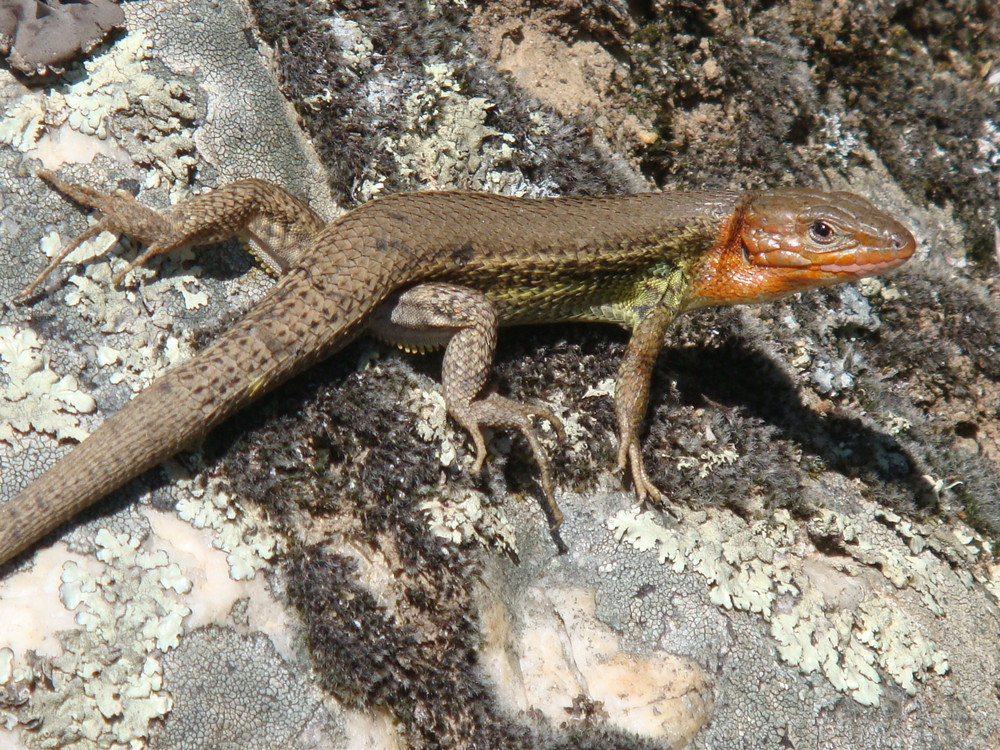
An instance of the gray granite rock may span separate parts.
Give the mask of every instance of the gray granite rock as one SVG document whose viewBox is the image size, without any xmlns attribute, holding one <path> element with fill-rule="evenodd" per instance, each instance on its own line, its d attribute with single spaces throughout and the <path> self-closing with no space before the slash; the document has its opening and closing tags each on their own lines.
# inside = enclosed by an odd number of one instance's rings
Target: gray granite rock
<svg viewBox="0 0 1000 750">
<path fill-rule="evenodd" d="M 502 391 L 547 402 L 566 420 L 567 443 L 551 441 L 565 521 L 556 539 L 547 532 L 529 451 L 499 434 L 485 476 L 471 478 L 468 440 L 445 416 L 435 361 L 360 342 L 281 389 L 183 456 L 133 483 L 5 571 L 0 582 L 0 739 L 31 747 L 370 746 L 456 747 L 991 748 L 1000 730 L 997 589 L 997 299 L 990 275 L 1000 141 L 989 108 L 1000 81 L 986 62 L 998 22 L 956 1 L 897 15 L 889 5 L 832 8 L 795 0 L 760 11 L 738 4 L 656 6 L 649 17 L 633 17 L 625 3 L 434 5 L 407 2 L 367 6 L 250 1 L 251 19 L 235 2 L 125 3 L 128 34 L 67 75 L 66 86 L 32 89 L 0 72 L 6 119 L 0 127 L 0 299 L 9 299 L 87 219 L 31 176 L 42 165 L 103 188 L 125 187 L 155 207 L 242 176 L 274 180 L 334 216 L 328 185 L 344 207 L 388 191 L 453 187 L 530 195 L 603 193 L 642 189 L 801 183 L 856 190 L 903 219 L 919 238 L 918 257 L 895 275 L 765 306 L 694 314 L 678 324 L 658 366 L 644 447 L 653 477 L 673 501 L 670 510 L 640 507 L 609 469 L 616 448 L 610 389 L 624 337 L 596 326 L 549 327 L 503 335 L 496 365 Z M 233 244 L 158 260 L 119 290 L 107 282 L 136 250 L 101 238 L 79 252 L 31 306 L 0 310 L 0 503 L 173 362 L 189 356 L 271 283 Z"/>
</svg>

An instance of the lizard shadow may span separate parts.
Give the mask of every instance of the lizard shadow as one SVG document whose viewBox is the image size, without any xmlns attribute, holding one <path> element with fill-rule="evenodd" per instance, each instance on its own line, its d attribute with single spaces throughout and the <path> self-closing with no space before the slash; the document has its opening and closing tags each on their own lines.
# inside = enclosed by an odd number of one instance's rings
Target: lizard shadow
<svg viewBox="0 0 1000 750">
<path fill-rule="evenodd" d="M 833 410 L 823 413 L 805 404 L 795 381 L 773 360 L 751 343 L 737 336 L 730 338 L 718 345 L 686 348 L 666 348 L 661 356 L 653 397 L 657 399 L 671 399 L 663 381 L 665 369 L 675 382 L 675 398 L 685 405 L 736 410 L 740 417 L 759 421 L 775 429 L 778 437 L 797 445 L 808 455 L 822 462 L 822 467 L 852 478 L 859 478 L 876 489 L 876 495 L 895 496 L 894 501 L 926 509 L 937 505 L 937 496 L 920 469 L 920 463 L 897 438 L 868 424 L 858 417 Z"/>
<path fill-rule="evenodd" d="M 938 500 L 918 461 L 898 438 L 845 411 L 832 410 L 824 413 L 802 402 L 801 385 L 776 362 L 735 328 L 718 344 L 680 347 L 666 344 L 654 370 L 644 446 L 685 443 L 678 430 L 705 430 L 704 420 L 691 421 L 690 412 L 698 407 L 714 410 L 735 436 L 747 435 L 736 450 L 754 454 L 749 461 L 736 465 L 727 487 L 718 493 L 749 491 L 756 472 L 787 475 L 770 483 L 780 494 L 798 489 L 797 472 L 781 469 L 799 449 L 807 459 L 799 473 L 810 471 L 809 465 L 865 481 L 883 505 L 934 508 Z M 629 335 L 615 327 L 568 323 L 548 326 L 524 326 L 523 335 L 511 336 L 510 330 L 501 333 L 492 377 L 527 394 L 559 385 L 560 374 L 582 382 L 561 384 L 581 393 L 602 378 L 613 378 Z M 655 483 L 673 497 L 673 487 L 684 483 L 676 470 L 677 453 L 690 453 L 682 446 L 671 456 L 646 455 Z M 589 441 L 594 450 L 602 432 L 615 433 L 611 398 L 582 408 L 600 423 L 609 423 L 606 430 L 595 430 Z M 439 380 L 439 357 L 408 357 L 411 367 Z M 610 454 L 591 460 L 591 469 L 612 456 L 617 443 L 596 450 Z M 566 349 L 576 351 L 577 366 L 566 362 Z M 688 414 L 686 425 L 678 425 L 678 406 Z M 566 477 L 569 469 L 556 463 L 556 474 Z M 531 462 L 526 452 L 519 457 Z"/>
<path fill-rule="evenodd" d="M 200 267 L 200 277 L 217 281 L 227 281 L 243 278 L 257 265 L 266 270 L 266 264 L 257 261 L 244 242 L 238 239 L 234 238 L 225 241 L 199 246 L 188 251 L 191 255 L 190 260 L 186 259 L 173 258 L 173 264 L 160 257 L 154 258 L 149 265 L 156 273 L 156 278 L 168 278 L 185 275 L 184 266 L 193 263 Z M 139 245 L 133 242 L 128 252 L 122 255 L 131 260 L 145 249 L 145 245 Z"/>
</svg>

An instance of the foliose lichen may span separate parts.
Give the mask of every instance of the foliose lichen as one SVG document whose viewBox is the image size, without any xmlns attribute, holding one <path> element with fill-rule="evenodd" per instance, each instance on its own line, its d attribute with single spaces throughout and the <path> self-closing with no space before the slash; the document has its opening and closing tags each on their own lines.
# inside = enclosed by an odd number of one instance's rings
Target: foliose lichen
<svg viewBox="0 0 1000 750">
<path fill-rule="evenodd" d="M 888 546 L 864 532 L 845 515 L 825 508 L 810 522 L 810 537 L 838 540 L 846 555 L 822 559 L 810 545 L 804 545 L 799 525 L 784 508 L 768 519 L 748 522 L 725 510 L 684 513 L 682 521 L 675 529 L 661 525 L 654 514 L 635 507 L 612 516 L 606 524 L 618 541 L 628 543 L 639 551 L 656 553 L 660 563 L 671 566 L 675 573 L 690 569 L 707 579 L 709 599 L 720 607 L 756 613 L 768 623 L 782 659 L 806 673 L 821 672 L 835 688 L 864 705 L 878 705 L 884 692 L 883 677 L 888 677 L 908 693 L 915 694 L 919 681 L 948 672 L 948 657 L 904 608 L 885 606 L 885 598 L 894 591 L 915 591 L 924 607 L 934 616 L 944 615 L 943 603 L 938 600 L 932 560 L 897 546 Z"/>
<path fill-rule="evenodd" d="M 152 42 L 136 32 L 121 40 L 102 59 L 84 62 L 82 71 L 68 74 L 72 82 L 68 86 L 25 94 L 8 109 L 0 130 L 0 142 L 20 151 L 39 156 L 43 138 L 65 128 L 109 143 L 89 142 L 88 148 L 77 148 L 77 161 L 88 161 L 95 151 L 108 150 L 127 155 L 136 163 L 157 167 L 149 175 L 155 185 L 165 175 L 169 183 L 186 184 L 188 173 L 198 162 L 194 154 L 193 125 L 198 109 L 180 80 L 161 78 L 154 72 Z"/>
<path fill-rule="evenodd" d="M 216 483 L 211 483 L 206 487 L 197 479 L 193 480 L 175 475 L 170 478 L 182 492 L 176 507 L 179 517 L 197 528 L 211 528 L 215 533 L 212 543 L 214 547 L 225 552 L 230 569 L 230 577 L 234 580 L 250 580 L 260 571 L 268 567 L 278 547 L 277 539 L 269 530 L 258 507 L 240 505 Z"/>
<path fill-rule="evenodd" d="M 381 145 L 396 160 L 399 175 L 429 188 L 474 188 L 493 192 L 523 194 L 529 187 L 526 179 L 511 163 L 513 138 L 485 124 L 487 113 L 493 105 L 484 97 L 466 96 L 454 72 L 446 63 L 424 65 L 424 79 L 416 84 L 405 100 L 403 109 L 406 123 L 398 140 L 385 139 Z M 360 192 L 365 199 L 372 198 L 382 190 L 382 180 L 376 175 L 370 175 Z"/>
<path fill-rule="evenodd" d="M 102 530 L 96 537 L 98 559 L 104 564 L 95 572 L 70 560 L 64 564 L 59 597 L 66 607 L 77 612 L 75 620 L 81 628 L 57 634 L 64 652 L 45 661 L 44 670 L 27 656 L 2 670 L 9 682 L 19 681 L 27 700 L 14 711 L 18 723 L 30 729 L 20 735 L 28 747 L 97 750 L 144 747 L 153 721 L 167 715 L 173 703 L 164 688 L 161 655 L 177 646 L 189 608 L 179 600 L 193 586 L 163 552 L 143 550 L 140 538 Z"/>
<path fill-rule="evenodd" d="M 32 329 L 0 325 L 0 441 L 15 446 L 21 442 L 15 438 L 31 431 L 48 434 L 58 439 L 82 440 L 88 433 L 80 424 L 79 415 L 92 413 L 96 406 L 93 398 L 79 389 L 76 379 L 72 375 L 61 376 L 52 369 L 42 352 L 43 342 Z"/>
</svg>

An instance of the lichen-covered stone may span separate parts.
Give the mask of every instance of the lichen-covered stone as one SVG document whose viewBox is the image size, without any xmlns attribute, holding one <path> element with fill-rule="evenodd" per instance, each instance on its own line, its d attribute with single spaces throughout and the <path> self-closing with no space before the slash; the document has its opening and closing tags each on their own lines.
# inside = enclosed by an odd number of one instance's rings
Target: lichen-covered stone
<svg viewBox="0 0 1000 750">
<path fill-rule="evenodd" d="M 921 239 L 917 259 L 891 276 L 757 308 L 698 312 L 675 326 L 656 372 L 644 451 L 674 515 L 639 507 L 610 472 L 616 449 L 611 392 L 624 337 L 592 326 L 545 327 L 502 336 L 496 367 L 501 391 L 553 403 L 570 432 L 568 446 L 551 445 L 566 523 L 548 535 L 531 458 L 519 441 L 497 436 L 483 477 L 469 477 L 466 437 L 443 416 L 433 357 L 410 358 L 370 344 L 353 345 L 214 433 L 203 449 L 130 486 L 65 538 L 78 553 L 64 586 L 89 625 L 117 610 L 87 606 L 99 539 L 127 537 L 131 552 L 114 563 L 127 591 L 146 558 L 193 584 L 185 595 L 145 572 L 187 616 L 157 617 L 148 638 L 168 649 L 133 670 L 143 691 L 175 699 L 163 729 L 176 744 L 283 737 L 322 747 L 365 736 L 374 746 L 600 748 L 696 747 L 801 748 L 992 748 L 1000 723 L 996 701 L 999 570 L 993 558 L 1000 494 L 997 415 L 1000 314 L 990 282 L 998 130 L 989 118 L 998 80 L 989 62 L 999 31 L 980 3 L 944 0 L 911 9 L 843 2 L 656 4 L 641 18 L 618 0 L 538 3 L 251 2 L 269 63 L 326 166 L 320 171 L 289 129 L 286 105 L 265 73 L 248 20 L 226 2 L 126 3 L 130 33 L 56 92 L 28 90 L 0 70 L 0 93 L 8 105 L 0 158 L 0 295 L 11 296 L 85 218 L 30 177 L 37 160 L 54 167 L 70 151 L 86 158 L 61 170 L 106 189 L 126 188 L 156 207 L 233 177 L 262 176 L 309 197 L 329 186 L 345 203 L 400 189 L 470 187 L 536 195 L 610 193 L 626 189 L 813 184 L 861 191 L 904 220 Z M 74 257 L 75 272 L 29 309 L 2 310 L 7 350 L 0 358 L 0 399 L 12 400 L 27 369 L 69 378 L 96 401 L 95 413 L 72 414 L 58 401 L 0 429 L 0 502 L 66 448 L 40 427 L 46 415 L 85 432 L 173 361 L 189 356 L 269 282 L 214 251 L 161 260 L 120 290 L 106 283 L 133 248 L 103 239 Z M 17 637 L 0 655 L 0 675 L 6 723 L 30 739 L 24 724 L 74 653 L 113 666 L 113 654 L 57 603 L 51 617 L 69 651 Z M 176 702 L 197 690 L 199 668 L 223 704 L 229 695 L 214 677 L 228 652 L 250 685 L 275 677 L 279 695 L 323 701 L 347 728 L 342 736 L 323 715 L 276 710 L 262 728 L 234 717 L 211 736 L 185 723 L 227 714 L 216 699 L 182 715 Z M 52 604 L 23 590 L 60 591 L 61 543 L 0 578 L 0 623 Z M 90 712 L 73 731 L 98 736 L 133 704 L 96 676 L 66 691 Z M 133 104 L 118 66 L 165 97 Z M 260 692 L 231 697 L 239 706 L 260 706 Z M 138 700 L 136 718 L 164 706 Z M 219 663 L 204 665 L 205 648 L 219 651 Z M 583 70 L 560 77 L 570 59 Z"/>
<path fill-rule="evenodd" d="M 301 673 L 297 673 L 281 658 L 267 637 L 257 634 L 244 634 L 228 628 L 210 627 L 190 632 L 181 646 L 164 658 L 163 671 L 173 699 L 172 711 L 155 733 L 153 746 L 165 750 L 196 750 L 213 747 L 239 747 L 248 750 L 308 747 L 296 741 L 311 722 L 324 720 L 324 711 Z"/>
</svg>

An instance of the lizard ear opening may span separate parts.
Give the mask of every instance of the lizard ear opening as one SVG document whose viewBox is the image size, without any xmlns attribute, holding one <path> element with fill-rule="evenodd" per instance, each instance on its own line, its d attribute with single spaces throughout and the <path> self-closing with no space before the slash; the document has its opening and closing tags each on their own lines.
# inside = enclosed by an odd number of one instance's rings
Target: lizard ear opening
<svg viewBox="0 0 1000 750">
<path fill-rule="evenodd" d="M 752 207 L 749 200 L 744 198 L 731 219 L 727 221 L 719 235 L 719 242 L 734 263 L 738 257 L 740 264 L 744 266 L 754 265 L 753 256 L 755 251 L 753 245 L 755 239 L 752 232 L 748 232 L 747 220 L 752 214 Z"/>
</svg>

